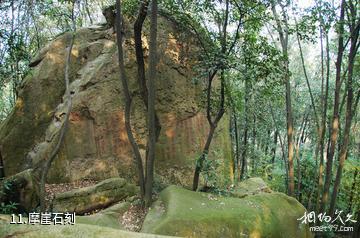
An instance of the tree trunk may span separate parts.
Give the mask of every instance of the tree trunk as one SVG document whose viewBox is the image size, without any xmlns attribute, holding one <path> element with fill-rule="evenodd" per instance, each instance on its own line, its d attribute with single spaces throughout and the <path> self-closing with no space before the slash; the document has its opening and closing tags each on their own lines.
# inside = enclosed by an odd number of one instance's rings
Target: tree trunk
<svg viewBox="0 0 360 238">
<path fill-rule="evenodd" d="M 294 155 L 293 140 L 294 131 L 293 124 L 293 119 L 292 110 L 291 97 L 290 74 L 289 70 L 288 47 L 288 24 L 286 12 L 284 8 L 286 6 L 279 4 L 282 9 L 282 19 L 280 19 L 276 11 L 276 7 L 274 2 L 271 2 L 272 11 L 275 19 L 282 49 L 283 61 L 284 79 L 285 85 L 286 107 L 287 134 L 287 145 L 288 149 L 287 153 L 288 167 L 288 179 L 289 177 L 288 186 L 288 196 L 294 196 L 294 172 L 293 153 Z"/>
<path fill-rule="evenodd" d="M 267 135 L 265 143 L 265 146 L 264 151 L 266 156 L 268 153 L 269 145 L 271 138 L 271 130 L 267 130 Z"/>
<path fill-rule="evenodd" d="M 286 158 L 284 144 L 280 134 L 278 132 L 278 136 L 281 148 L 282 153 L 282 157 L 284 164 L 285 172 L 285 176 L 284 183 L 286 188 L 288 189 L 288 185 L 289 181 L 288 176 L 288 166 L 286 162 Z M 274 113 L 271 103 L 270 106 L 270 110 L 273 122 L 277 132 L 279 131 L 278 127 L 277 126 L 277 122 L 276 122 Z"/>
<path fill-rule="evenodd" d="M 318 184 L 316 202 L 316 210 L 318 213 L 320 206 L 320 197 L 323 186 L 323 181 L 324 161 L 324 157 L 325 143 L 324 145 L 325 136 L 327 115 L 328 99 L 329 86 L 330 68 L 330 56 L 329 41 L 328 34 L 329 33 L 322 30 L 321 29 L 320 35 L 321 47 L 322 69 L 322 82 L 324 81 L 323 72 L 324 71 L 323 60 L 322 34 L 324 32 L 325 32 L 326 45 L 326 75 L 325 90 L 325 94 L 323 94 L 324 83 L 322 83 L 322 108 L 323 107 L 321 123 L 320 128 L 319 149 L 320 150 L 316 152 L 320 154 L 319 172 L 318 177 Z M 323 25 L 321 28 L 322 29 Z"/>
<path fill-rule="evenodd" d="M 300 37 L 299 33 L 297 32 L 296 37 L 297 35 L 297 40 L 300 54 L 302 65 L 303 70 L 306 81 L 307 86 L 311 101 L 311 105 L 312 107 L 316 125 L 317 131 L 319 134 L 319 123 L 318 119 L 317 110 L 315 104 L 315 100 L 313 96 L 312 90 L 310 84 L 306 68 L 304 58 L 301 44 Z M 295 20 L 296 24 L 296 31 L 297 29 L 298 32 L 296 18 Z"/>
<path fill-rule="evenodd" d="M 223 116 L 225 112 L 225 80 L 224 69 L 220 68 L 221 71 L 220 76 L 220 101 L 216 116 L 212 120 L 211 111 L 211 97 L 212 81 L 216 74 L 218 69 L 211 73 L 210 71 L 208 74 L 207 99 L 207 118 L 210 128 L 206 143 L 204 147 L 203 151 L 196 163 L 193 180 L 193 191 L 196 191 L 198 187 L 200 173 L 202 169 L 203 162 L 207 159 L 207 155 L 208 155 L 211 142 L 216 128 L 219 122 Z M 222 46 L 221 50 L 223 55 L 225 55 L 227 50 L 226 45 L 227 47 L 227 29 L 229 13 L 229 0 L 226 0 L 225 4 L 226 4 L 225 12 L 224 17 L 224 24 L 222 30 L 223 31 L 218 33 L 222 35 Z"/>
<path fill-rule="evenodd" d="M 201 155 L 197 161 L 196 163 L 193 180 L 193 191 L 197 191 L 199 181 L 200 173 L 202 169 L 203 165 L 203 163 L 207 158 L 209 151 L 210 145 L 213 138 L 214 133 L 218 123 L 222 117 L 225 111 L 224 105 L 225 103 L 225 90 L 224 73 L 222 70 L 220 77 L 221 81 L 220 104 L 218 112 L 213 122 L 212 120 L 210 110 L 211 112 L 211 89 L 212 81 L 215 75 L 215 73 L 211 74 L 211 76 L 209 76 L 209 81 L 207 89 L 207 104 L 208 102 L 207 110 L 207 114 L 208 122 L 210 127 L 206 142 Z"/>
<path fill-rule="evenodd" d="M 307 126 L 308 120 L 308 115 L 310 114 L 306 114 L 304 118 L 300 129 L 300 133 L 298 137 L 296 142 L 296 146 L 295 151 L 296 151 L 295 155 L 297 163 L 297 197 L 300 202 L 301 194 L 301 162 L 300 164 L 301 154 L 300 150 L 301 148 L 301 144 L 304 143 L 305 131 Z"/>
<path fill-rule="evenodd" d="M 239 141 L 238 128 L 238 124 L 237 120 L 238 120 L 235 110 L 234 110 L 233 114 L 234 122 L 234 129 L 235 147 L 235 153 L 236 169 L 238 173 L 238 182 L 240 179 L 240 156 Z"/>
<path fill-rule="evenodd" d="M 247 172 L 247 162 L 248 142 L 248 135 L 249 119 L 249 115 L 248 117 L 249 111 L 248 113 L 249 105 L 249 99 L 250 87 L 250 83 L 248 78 L 246 78 L 245 81 L 245 95 L 244 110 L 244 114 L 245 118 L 244 123 L 243 143 L 242 150 L 242 154 L 241 159 L 242 157 L 241 173 L 240 180 L 242 180 L 244 179 Z"/>
<path fill-rule="evenodd" d="M 277 142 L 278 134 L 278 130 L 275 130 L 274 135 L 273 141 L 272 154 L 272 158 L 271 162 L 274 167 L 276 155 Z"/>
<path fill-rule="evenodd" d="M 253 116 L 253 120 L 252 137 L 252 174 L 255 174 L 256 168 L 256 158 L 255 154 L 256 140 L 256 117 L 254 113 Z"/>
<path fill-rule="evenodd" d="M 301 172 L 300 155 L 300 151 L 299 153 L 300 148 L 300 144 L 297 144 L 295 150 L 295 154 L 297 165 L 297 199 L 299 200 L 301 188 Z"/>
<path fill-rule="evenodd" d="M 141 1 L 140 6 L 139 12 L 134 24 L 134 32 L 135 52 L 137 64 L 137 78 L 141 96 L 142 99 L 147 110 L 148 108 L 148 90 L 146 81 L 144 57 L 142 39 L 142 30 L 143 24 L 147 15 L 148 8 L 149 4 L 149 0 Z M 159 119 L 155 110 L 155 117 L 156 137 L 156 141 L 160 134 L 161 127 Z"/>
<path fill-rule="evenodd" d="M 152 192 L 154 172 L 155 149 L 157 134 L 156 128 L 155 111 L 155 97 L 156 85 L 155 85 L 157 66 L 157 21 L 158 5 L 157 0 L 152 0 L 151 9 L 150 33 L 149 54 L 149 69 L 148 92 L 148 128 L 149 132 L 148 141 L 148 154 L 146 166 L 146 173 L 145 196 L 145 206 L 148 207 L 151 205 L 152 199 Z"/>
<path fill-rule="evenodd" d="M 286 101 L 287 121 L 287 129 L 288 149 L 288 153 L 287 158 L 288 156 L 289 176 L 289 185 L 288 192 L 289 196 L 294 196 L 294 175 L 293 154 L 293 130 L 294 132 L 293 126 L 291 98 L 290 83 L 289 73 L 288 68 L 288 61 L 287 63 L 285 76 L 286 84 Z"/>
<path fill-rule="evenodd" d="M 1 152 L 2 148 L 0 145 L 0 182 L 5 176 L 4 166 L 3 161 L 2 154 Z"/>
<path fill-rule="evenodd" d="M 126 75 L 123 55 L 122 38 L 121 30 L 122 28 L 122 21 L 121 4 L 120 0 L 117 0 L 116 3 L 117 14 L 116 15 L 116 31 L 118 51 L 118 57 L 120 72 L 120 77 L 123 89 L 125 105 L 125 125 L 128 138 L 133 150 L 136 166 L 137 164 L 138 175 L 140 190 L 140 194 L 141 198 L 144 198 L 145 192 L 145 181 L 141 155 L 139 149 L 132 132 L 131 123 L 131 116 L 130 118 L 131 110 L 131 104 L 132 100 L 128 85 L 127 77 Z"/>
<path fill-rule="evenodd" d="M 65 69 L 64 77 L 65 77 L 65 103 L 67 104 L 66 111 L 65 119 L 61 129 L 60 130 L 58 141 L 55 147 L 45 162 L 42 169 L 40 179 L 40 210 L 43 212 L 46 208 L 45 200 L 46 194 L 45 185 L 48 173 L 55 158 L 58 153 L 61 146 L 64 140 L 68 125 L 72 106 L 72 96 L 71 98 L 69 83 L 70 85 L 69 75 L 71 59 L 71 54 L 75 39 L 76 33 L 76 21 L 74 12 L 75 2 L 72 2 L 71 18 L 72 26 L 72 37 L 66 54 Z"/>
<path fill-rule="evenodd" d="M 334 214 L 336 200 L 338 195 L 338 191 L 340 186 L 341 178 L 344 164 L 347 157 L 348 148 L 350 140 L 350 132 L 353 114 L 352 110 L 353 106 L 353 78 L 352 80 L 353 74 L 354 62 L 357 50 L 357 45 L 359 33 L 359 29 L 351 36 L 351 44 L 349 52 L 347 82 L 347 104 L 346 111 L 345 126 L 343 136 L 340 153 L 339 154 L 339 163 L 338 167 L 332 195 L 329 212 L 331 216 Z M 350 26 L 350 30 L 354 29 L 354 26 Z"/>
<path fill-rule="evenodd" d="M 335 91 L 334 102 L 333 117 L 329 133 L 331 135 L 328 146 L 327 161 L 326 166 L 325 181 L 322 199 L 320 209 L 320 213 L 324 213 L 328 199 L 330 186 L 332 178 L 332 168 L 333 160 L 338 133 L 339 123 L 339 100 L 341 84 L 341 67 L 344 49 L 343 41 L 344 27 L 345 0 L 342 0 L 339 24 L 339 32 L 338 47 L 338 51 L 336 65 L 336 76 Z"/>
<path fill-rule="evenodd" d="M 215 131 L 215 127 L 214 126 L 210 126 L 210 129 L 207 138 L 206 143 L 204 147 L 201 155 L 200 158 L 197 163 L 196 166 L 194 174 L 193 183 L 193 191 L 196 191 L 198 187 L 199 179 L 201 170 L 203 166 L 203 162 L 207 159 L 206 157 L 208 156 L 210 145 Z"/>
</svg>

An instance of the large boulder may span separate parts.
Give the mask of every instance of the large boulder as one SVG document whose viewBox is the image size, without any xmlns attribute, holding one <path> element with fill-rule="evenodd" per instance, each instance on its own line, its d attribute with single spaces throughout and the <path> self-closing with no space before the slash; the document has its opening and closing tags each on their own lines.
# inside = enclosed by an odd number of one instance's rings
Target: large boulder
<svg viewBox="0 0 360 238">
<path fill-rule="evenodd" d="M 263 180 L 264 179 L 257 177 L 253 177 L 255 178 L 250 178 L 240 182 L 230 191 L 230 194 L 235 197 L 242 198 L 251 195 L 253 195 L 261 193 L 271 193 L 272 191 L 268 186 Z"/>
<path fill-rule="evenodd" d="M 124 106 L 117 59 L 117 48 L 113 31 L 100 26 L 89 27 L 77 30 L 71 57 L 70 83 L 73 99 L 73 107 L 71 112 L 69 125 L 64 142 L 49 172 L 48 181 L 52 183 L 70 182 L 82 179 L 102 180 L 108 178 L 118 176 L 135 181 L 137 176 L 134 164 L 132 149 L 128 140 L 124 122 Z M 203 82 L 194 83 L 198 47 L 194 36 L 176 23 L 164 17 L 158 17 L 158 50 L 159 60 L 156 87 L 156 108 L 162 128 L 156 147 L 156 171 L 159 181 L 165 184 L 173 183 L 190 186 L 195 161 L 205 142 L 209 127 L 203 109 L 201 99 Z M 49 155 L 57 142 L 57 135 L 65 112 L 63 107 L 65 54 L 71 38 L 72 33 L 64 33 L 51 42 L 31 61 L 32 69 L 19 88 L 19 95 L 14 110 L 0 126 L 0 140 L 6 176 L 10 176 L 28 168 L 38 168 Z M 130 88 L 134 95 L 131 115 L 134 134 L 143 155 L 145 154 L 146 138 L 147 133 L 145 109 L 139 95 L 137 83 L 137 68 L 131 22 L 125 25 L 124 57 Z M 231 145 L 229 133 L 229 118 L 225 115 L 218 125 L 212 144 L 212 149 L 209 158 L 221 158 L 222 162 L 218 174 L 223 176 L 225 182 L 232 173 Z M 149 25 L 147 21 L 144 27 L 144 37 L 145 61 L 147 66 Z"/>
<path fill-rule="evenodd" d="M 103 181 L 95 185 L 78 189 L 75 189 L 67 192 L 56 194 L 52 202 L 52 210 L 59 212 L 74 212 L 77 214 L 83 214 L 87 212 L 92 211 L 96 209 L 107 207 L 128 197 L 135 196 L 138 192 L 138 187 L 132 184 L 127 183 L 125 179 L 119 178 L 112 178 Z"/>
<path fill-rule="evenodd" d="M 31 169 L 28 169 L 12 176 L 7 178 L 0 183 L 0 204 L 2 203 L 6 205 L 13 203 L 15 203 L 17 212 L 21 213 L 24 212 L 30 212 L 34 210 L 38 206 L 40 201 L 39 194 L 39 180 L 33 174 Z"/>
<path fill-rule="evenodd" d="M 306 210 L 297 200 L 281 193 L 264 193 L 245 197 L 241 199 L 230 197 L 220 197 L 208 193 L 194 192 L 175 186 L 170 186 L 160 193 L 159 200 L 155 202 L 146 217 L 141 232 L 166 235 L 174 235 L 182 237 L 235 237 L 244 237 L 293 238 L 302 238 L 313 237 L 307 225 L 303 224 L 297 219 L 303 216 Z"/>
<path fill-rule="evenodd" d="M 68 225 L 29 225 L 25 224 L 19 225 L 9 224 L 12 218 L 9 216 L 0 215 L 0 237 L 13 237 L 36 238 L 75 238 L 73 237 L 80 238 L 165 238 L 169 236 L 156 235 L 131 232 L 126 231 L 112 228 L 95 225 L 82 224 Z M 27 220 L 25 216 L 23 220 Z"/>
</svg>

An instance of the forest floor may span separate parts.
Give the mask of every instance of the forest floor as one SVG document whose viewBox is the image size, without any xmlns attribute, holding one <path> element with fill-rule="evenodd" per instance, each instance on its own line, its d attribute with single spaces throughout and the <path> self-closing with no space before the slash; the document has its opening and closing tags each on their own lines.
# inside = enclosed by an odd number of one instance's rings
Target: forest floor
<svg viewBox="0 0 360 238">
<path fill-rule="evenodd" d="M 145 217 L 147 213 L 147 209 L 143 208 L 140 204 L 131 204 L 129 208 L 123 215 L 118 218 L 120 222 L 126 230 L 135 232 L 139 232 L 141 230 Z"/>
</svg>

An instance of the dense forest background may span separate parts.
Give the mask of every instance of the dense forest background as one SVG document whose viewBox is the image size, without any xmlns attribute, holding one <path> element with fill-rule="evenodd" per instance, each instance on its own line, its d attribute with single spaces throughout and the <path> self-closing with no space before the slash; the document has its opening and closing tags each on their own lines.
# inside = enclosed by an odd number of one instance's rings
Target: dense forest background
<svg viewBox="0 0 360 238">
<path fill-rule="evenodd" d="M 359 54 L 360 0 L 325 1 L 237 0 L 206 0 L 192 1 L 162 0 L 158 2 L 159 13 L 169 17 L 194 34 L 199 42 L 201 54 L 197 68 L 198 76 L 193 79 L 194 84 L 205 83 L 203 102 L 210 128 L 207 141 L 194 167 L 194 190 L 198 189 L 199 175 L 203 176 L 208 189 L 220 194 L 238 181 L 251 177 L 262 177 L 272 189 L 293 196 L 309 210 L 334 215 L 338 210 L 352 215 L 355 220 L 360 220 L 360 116 L 359 112 L 360 88 L 360 58 Z M 115 2 L 108 0 L 84 0 L 78 1 L 42 0 L 36 1 L 28 0 L 8 1 L 0 1 L 0 123 L 10 114 L 16 103 L 19 88 L 30 69 L 30 59 L 49 42 L 60 34 L 103 21 L 102 10 Z M 223 115 L 230 116 L 230 134 L 232 139 L 233 175 L 226 182 L 217 180 L 216 169 L 219 165 L 217 160 L 208 160 L 207 155 L 211 149 L 211 140 Z M 138 17 L 139 7 L 148 1 L 127 0 L 122 2 L 122 12 L 127 17 Z M 155 113 L 153 139 L 155 144 L 157 118 Z"/>
</svg>

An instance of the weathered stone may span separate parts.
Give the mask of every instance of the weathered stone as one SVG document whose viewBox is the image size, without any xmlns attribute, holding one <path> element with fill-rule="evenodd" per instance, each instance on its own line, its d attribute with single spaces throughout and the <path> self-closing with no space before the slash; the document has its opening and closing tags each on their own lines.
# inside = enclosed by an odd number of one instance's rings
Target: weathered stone
<svg viewBox="0 0 360 238">
<path fill-rule="evenodd" d="M 170 186 L 160 193 L 159 200 L 155 202 L 146 217 L 142 228 L 142 232 L 166 235 L 174 235 L 182 237 L 233 237 L 237 237 L 302 238 L 313 237 L 307 224 L 302 224 L 298 218 L 301 218 L 306 210 L 297 200 L 281 193 L 264 193 L 246 197 L 241 199 L 230 197 L 220 197 L 207 193 L 195 192 L 174 186 Z"/>
<path fill-rule="evenodd" d="M 132 232 L 95 225 L 82 224 L 68 225 L 19 225 L 9 224 L 11 220 L 11 216 L 1 215 L 0 213 L 0 237 L 9 237 L 44 238 L 73 238 L 75 237 L 80 238 L 84 237 L 85 238 L 165 238 L 170 236 L 164 236 L 148 234 Z M 28 220 L 25 216 L 23 220 Z"/>
<path fill-rule="evenodd" d="M 31 72 L 25 78 L 18 89 L 19 95 L 15 107 L 9 116 L 0 126 L 0 142 L 4 159 L 5 175 L 10 176 L 31 167 L 31 161 L 27 160 L 26 154 L 40 142 L 44 140 L 45 132 L 53 116 L 55 108 L 61 102 L 61 98 L 64 92 L 64 69 L 66 52 L 66 48 L 70 41 L 71 37 L 71 33 L 65 33 L 52 42 L 41 51 L 35 59 L 38 62 Z M 98 47 L 94 47 L 91 41 L 101 37 L 97 31 L 92 29 L 81 29 L 76 34 L 77 42 L 72 52 L 70 78 L 72 80 L 83 64 L 92 60 L 100 54 L 102 49 Z"/>
<path fill-rule="evenodd" d="M 6 179 L 0 183 L 0 203 L 9 204 L 10 202 L 15 203 L 17 208 L 18 212 L 30 212 L 34 210 L 38 205 L 40 200 L 39 197 L 39 186 L 38 179 L 34 177 L 31 169 L 28 169 Z"/>
<path fill-rule="evenodd" d="M 49 172 L 48 182 L 53 183 L 69 182 L 85 179 L 101 180 L 119 176 L 136 183 L 137 174 L 131 146 L 127 138 L 124 122 L 122 87 L 120 82 L 115 40 L 115 35 L 99 26 L 77 30 L 71 61 L 70 87 L 72 92 L 73 104 L 68 128 L 64 142 Z M 194 37 L 183 29 L 179 30 L 177 24 L 159 16 L 158 29 L 158 44 L 159 60 L 156 87 L 156 107 L 162 128 L 156 147 L 156 173 L 164 183 L 175 183 L 190 187 L 195 160 L 204 145 L 209 128 L 205 114 L 202 110 L 201 98 L 203 83 L 193 84 L 198 48 Z M 32 70 L 22 84 L 15 109 L 0 126 L 0 140 L 6 176 L 10 176 L 27 168 L 33 168 L 47 159 L 57 141 L 59 128 L 58 121 L 62 114 L 62 98 L 64 91 L 64 68 L 66 47 L 70 41 L 71 34 L 65 33 L 45 47 L 32 62 Z M 131 117 L 134 133 L 142 153 L 145 154 L 146 138 L 147 133 L 145 109 L 137 90 L 137 68 L 131 26 L 125 28 L 124 52 L 125 64 L 131 90 L 134 94 Z M 223 175 L 223 183 L 232 175 L 231 156 L 231 148 L 228 117 L 226 115 L 220 122 L 212 142 L 209 158 L 223 159 L 218 175 Z M 147 65 L 149 23 L 144 24 L 144 37 L 145 61 Z"/>
<path fill-rule="evenodd" d="M 258 177 L 254 177 L 256 178 L 250 178 L 243 181 L 237 184 L 230 193 L 232 196 L 236 197 L 241 198 L 245 197 L 249 195 L 253 195 L 261 193 L 271 193 L 272 191 L 262 179 Z"/>
<path fill-rule="evenodd" d="M 76 221 L 77 223 L 102 226 L 125 230 L 122 224 L 121 223 L 121 219 L 119 219 L 127 210 L 130 206 L 130 202 L 120 202 L 120 203 L 113 205 L 110 207 L 92 215 L 84 216 L 80 216 L 76 217 Z"/>
<path fill-rule="evenodd" d="M 77 214 L 83 214 L 90 211 L 101 208 L 104 208 L 109 206 L 128 197 L 130 197 L 138 193 L 138 189 L 135 185 L 127 183 L 124 179 L 120 178 L 112 178 L 103 181 L 93 186 L 77 189 L 55 195 L 54 199 L 52 203 L 52 207 L 54 211 L 63 212 L 74 212 Z"/>
</svg>

